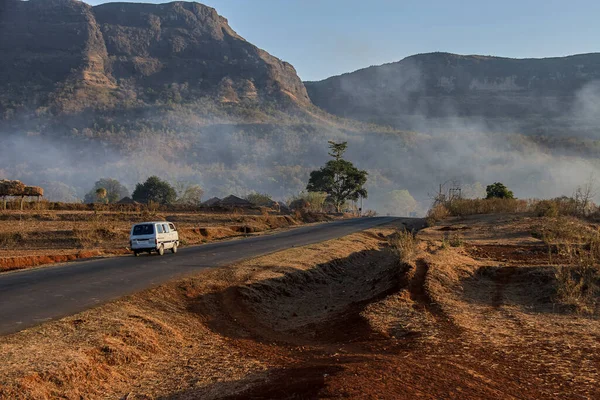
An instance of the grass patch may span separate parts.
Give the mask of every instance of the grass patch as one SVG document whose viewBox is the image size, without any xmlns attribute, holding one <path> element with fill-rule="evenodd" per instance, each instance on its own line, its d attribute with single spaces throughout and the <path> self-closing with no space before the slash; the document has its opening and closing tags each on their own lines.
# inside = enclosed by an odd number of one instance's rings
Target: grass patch
<svg viewBox="0 0 600 400">
<path fill-rule="evenodd" d="M 575 265 L 559 266 L 555 274 L 557 284 L 556 291 L 556 301 L 572 308 L 577 312 L 583 314 L 594 314 L 598 306 L 598 301 L 600 294 L 600 268 L 597 261 L 584 252 L 577 261 Z"/>
<path fill-rule="evenodd" d="M 398 258 L 402 264 L 406 264 L 413 261 L 417 250 L 417 240 L 413 234 L 413 233 L 406 230 L 399 230 L 388 237 L 388 241 L 392 250 Z"/>
<path fill-rule="evenodd" d="M 22 244 L 26 239 L 26 234 L 19 232 L 0 232 L 0 247 L 6 248 L 10 248 Z"/>
<path fill-rule="evenodd" d="M 566 306 L 582 314 L 594 314 L 598 306 L 598 299 L 600 295 L 600 232 L 579 219 L 571 217 L 560 217 L 556 218 L 545 218 L 532 230 L 532 235 L 543 241 L 548 247 L 549 263 L 553 264 L 553 254 L 556 253 L 560 256 L 567 257 L 568 262 L 557 267 L 555 275 L 556 281 L 556 292 L 555 299 L 558 303 Z"/>
</svg>

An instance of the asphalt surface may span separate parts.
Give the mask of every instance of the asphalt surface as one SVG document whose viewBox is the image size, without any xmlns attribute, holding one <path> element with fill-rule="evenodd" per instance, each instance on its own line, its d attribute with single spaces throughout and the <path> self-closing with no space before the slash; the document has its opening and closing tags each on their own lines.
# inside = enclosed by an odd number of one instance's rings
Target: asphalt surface
<svg viewBox="0 0 600 400">
<path fill-rule="evenodd" d="M 378 217 L 346 220 L 301 227 L 275 234 L 190 247 L 182 248 L 174 255 L 167 251 L 163 257 L 155 255 L 128 256 L 77 262 L 0 274 L 0 335 L 10 334 L 51 320 L 61 318 L 168 281 L 196 273 L 203 269 L 228 265 L 238 261 L 298 246 L 302 246 L 336 238 L 393 221 L 398 218 L 388 217 Z"/>
</svg>

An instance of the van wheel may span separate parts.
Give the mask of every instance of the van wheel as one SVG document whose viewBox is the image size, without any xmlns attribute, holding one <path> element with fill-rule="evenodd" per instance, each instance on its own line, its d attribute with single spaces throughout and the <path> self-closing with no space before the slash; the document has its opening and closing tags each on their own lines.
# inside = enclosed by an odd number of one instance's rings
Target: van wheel
<svg viewBox="0 0 600 400">
<path fill-rule="evenodd" d="M 134 251 L 134 255 L 135 257 L 139 257 L 139 255 L 140 255 L 138 251 Z"/>
<path fill-rule="evenodd" d="M 161 244 L 159 248 L 158 247 L 157 252 L 159 256 L 163 256 L 164 254 L 164 245 Z"/>
<path fill-rule="evenodd" d="M 171 251 L 173 254 L 177 253 L 178 248 L 177 243 L 174 243 L 173 248 L 172 246 Z"/>
</svg>

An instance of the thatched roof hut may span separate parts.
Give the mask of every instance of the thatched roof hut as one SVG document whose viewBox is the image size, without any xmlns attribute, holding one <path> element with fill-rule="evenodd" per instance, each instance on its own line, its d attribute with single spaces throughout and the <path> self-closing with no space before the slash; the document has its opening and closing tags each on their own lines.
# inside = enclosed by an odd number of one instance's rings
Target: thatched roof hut
<svg viewBox="0 0 600 400">
<path fill-rule="evenodd" d="M 217 197 L 213 197 L 203 202 L 201 205 L 207 207 L 217 206 L 221 203 L 221 199 Z"/>
<path fill-rule="evenodd" d="M 23 195 L 23 193 L 26 187 L 23 183 L 17 180 L 0 180 L 0 197 L 11 196 L 19 196 Z"/>
<path fill-rule="evenodd" d="M 22 195 L 27 196 L 43 196 L 44 194 L 44 189 L 40 187 L 32 186 L 26 186 L 22 194 Z"/>
<path fill-rule="evenodd" d="M 247 200 L 239 198 L 239 197 L 232 195 L 231 195 L 221 200 L 220 204 L 221 206 L 236 207 L 252 207 L 253 205 L 252 203 Z"/>
<path fill-rule="evenodd" d="M 142 203 L 140 203 L 127 196 L 119 200 L 116 204 L 131 204 L 138 205 Z"/>
</svg>

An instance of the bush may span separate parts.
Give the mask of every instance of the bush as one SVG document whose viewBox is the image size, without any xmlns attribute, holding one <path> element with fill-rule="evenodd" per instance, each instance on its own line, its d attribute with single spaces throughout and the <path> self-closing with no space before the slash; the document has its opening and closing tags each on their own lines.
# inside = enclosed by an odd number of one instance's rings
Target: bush
<svg viewBox="0 0 600 400">
<path fill-rule="evenodd" d="M 597 308 L 600 291 L 600 269 L 595 259 L 588 255 L 584 254 L 580 254 L 576 264 L 572 266 L 562 266 L 558 268 L 555 275 L 556 281 L 556 300 L 561 303 L 574 308 L 577 312 L 585 314 L 593 314 Z"/>
<path fill-rule="evenodd" d="M 322 192 L 302 192 L 289 200 L 289 205 L 291 209 L 304 209 L 308 210 L 312 212 L 325 212 L 325 205 L 328 195 Z"/>
<path fill-rule="evenodd" d="M 417 241 L 414 235 L 410 232 L 406 230 L 399 230 L 388 237 L 388 242 L 392 250 L 398 257 L 401 263 L 404 264 L 409 263 L 413 260 L 417 250 Z"/>
<path fill-rule="evenodd" d="M 246 196 L 245 199 L 247 200 L 255 206 L 264 207 L 268 207 L 273 206 L 274 202 L 269 194 L 263 193 L 259 193 L 255 192 Z"/>
<path fill-rule="evenodd" d="M 444 204 L 437 204 L 428 211 L 427 216 L 427 222 L 429 226 L 433 226 L 438 222 L 448 217 L 451 214 Z"/>
<path fill-rule="evenodd" d="M 529 205 L 527 201 L 507 198 L 493 198 L 489 199 L 458 199 L 451 202 L 445 206 L 450 216 L 464 216 L 482 214 L 507 213 L 516 213 L 527 212 L 529 209 Z"/>
<path fill-rule="evenodd" d="M 555 201 L 547 200 L 543 200 L 534 205 L 534 214 L 539 217 L 557 217 L 560 215 L 558 206 Z"/>
</svg>

